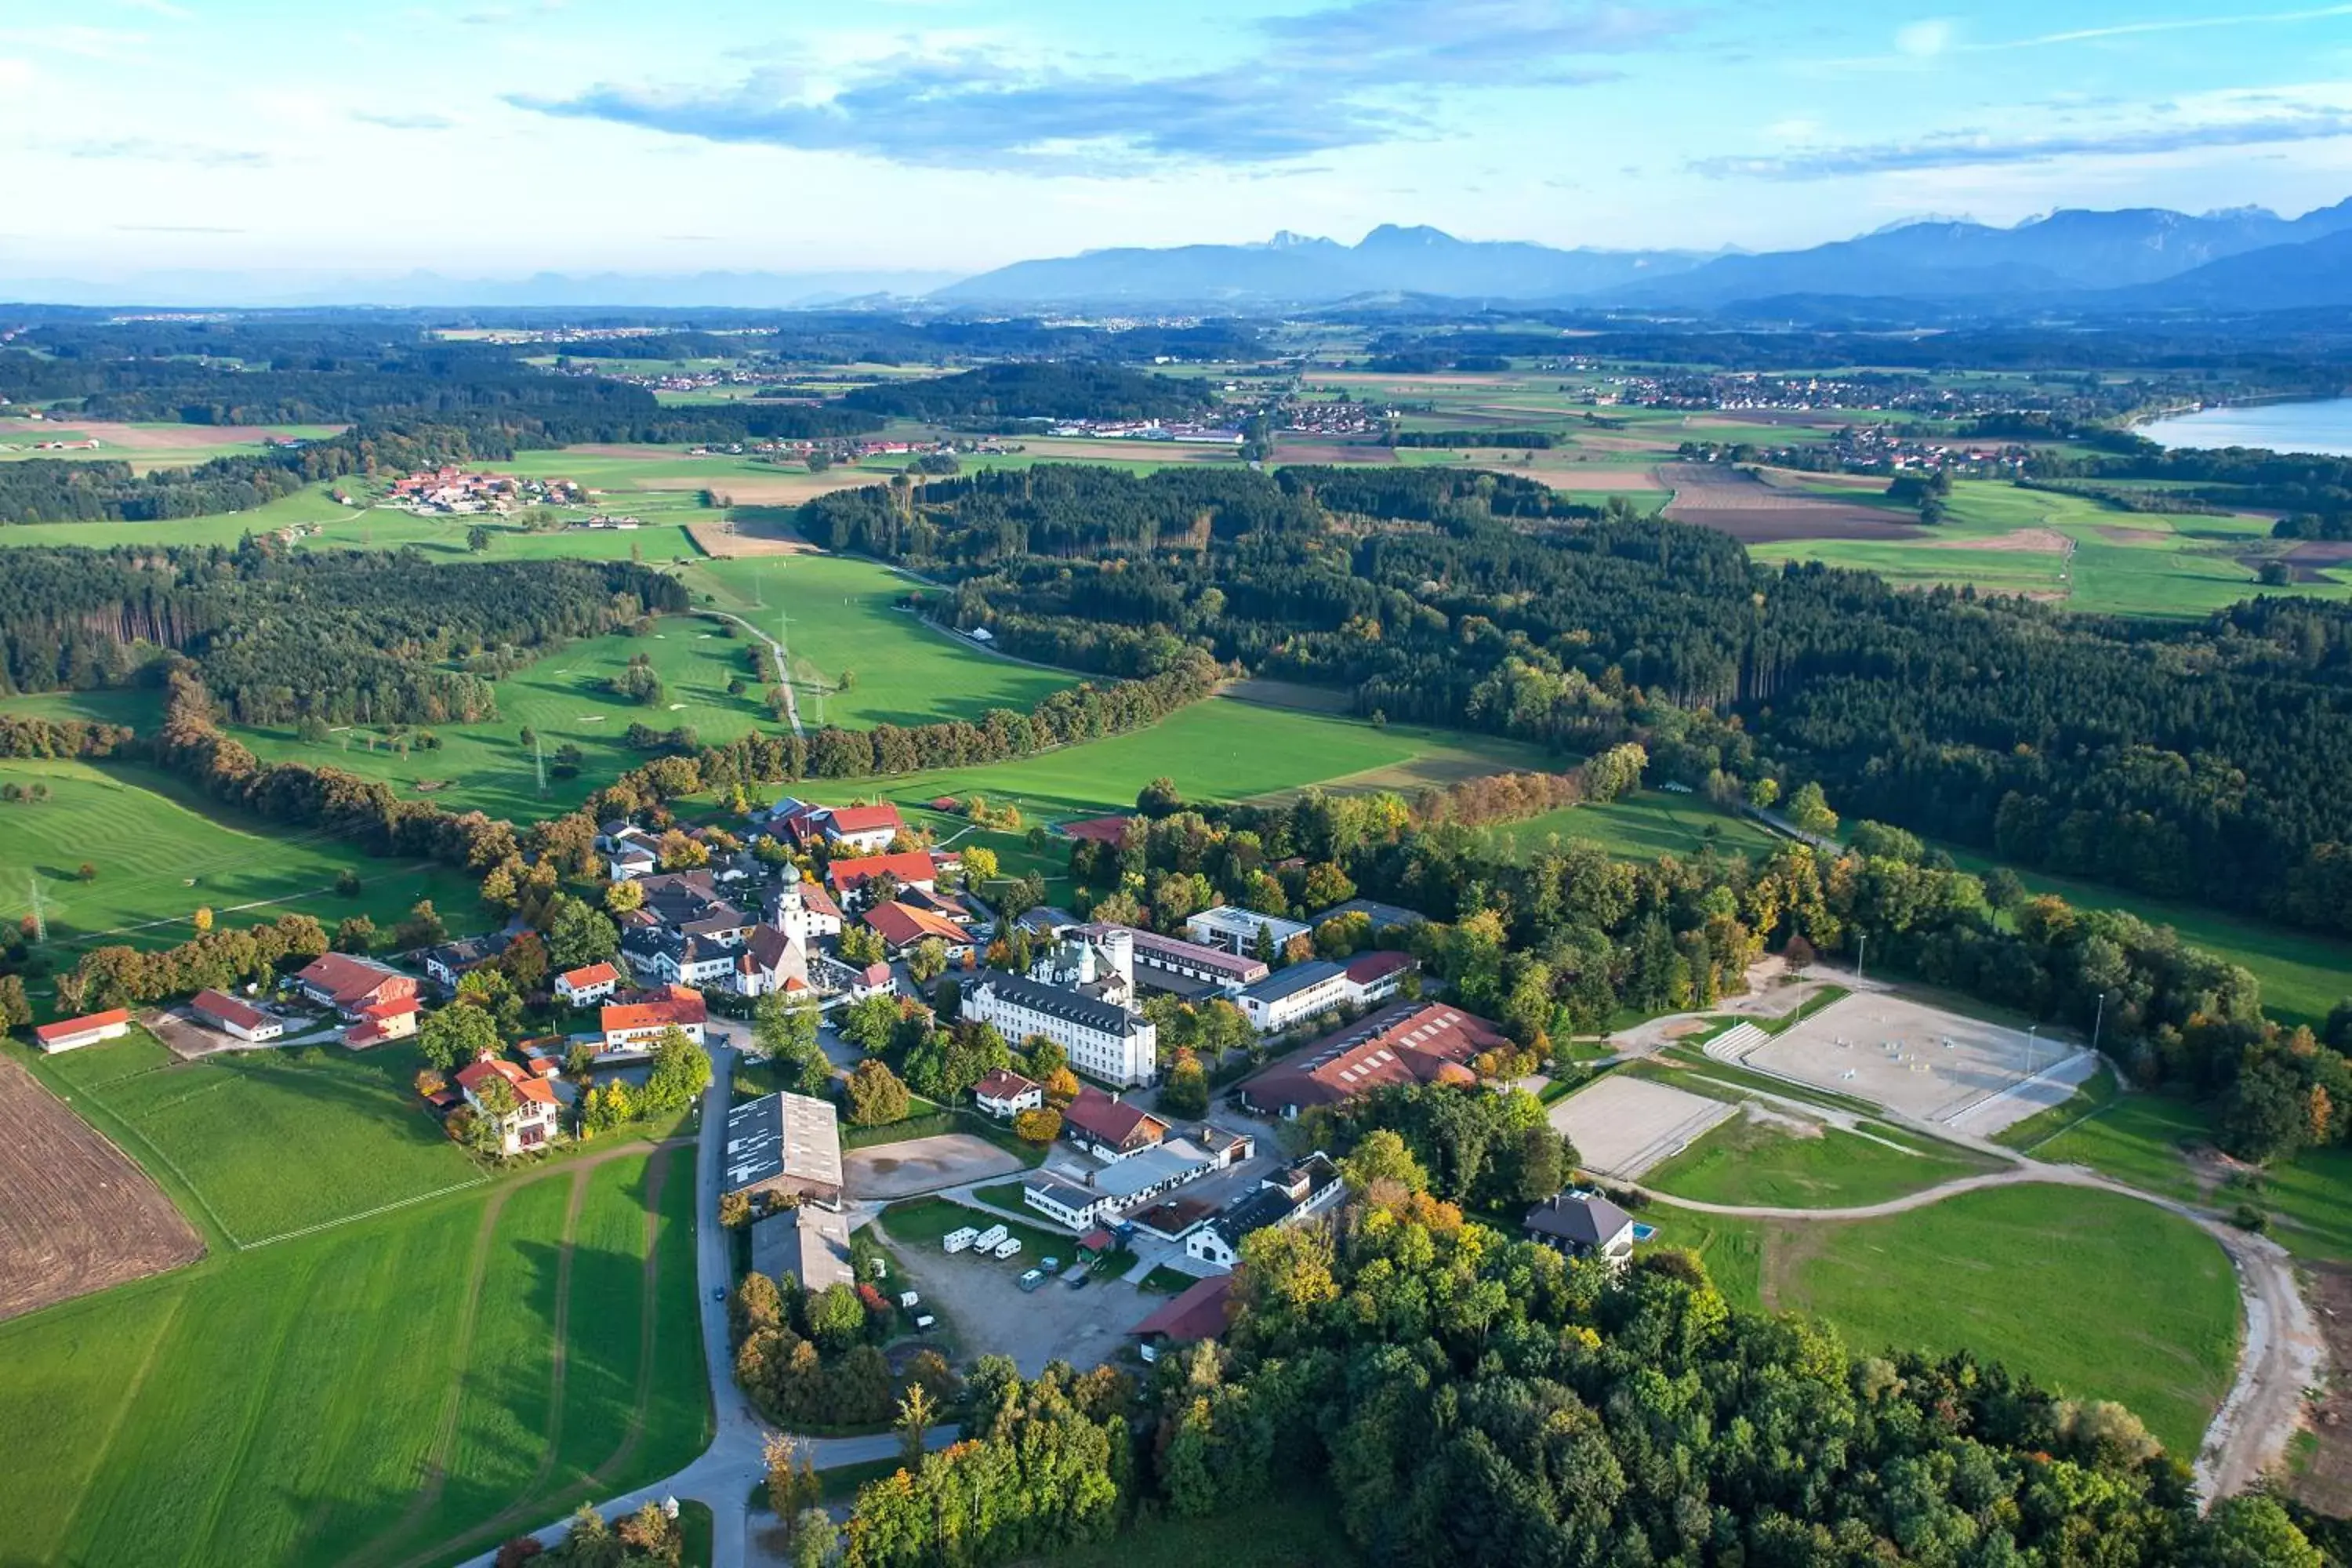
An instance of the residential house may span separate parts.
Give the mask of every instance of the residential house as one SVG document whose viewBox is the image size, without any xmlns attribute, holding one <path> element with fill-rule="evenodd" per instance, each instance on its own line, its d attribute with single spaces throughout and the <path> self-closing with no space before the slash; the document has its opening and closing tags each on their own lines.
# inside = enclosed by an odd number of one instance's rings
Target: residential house
<svg viewBox="0 0 2352 1568">
<path fill-rule="evenodd" d="M 1522 1224 L 1530 1239 L 1575 1258 L 1595 1257 L 1618 1268 L 1631 1258 L 1634 1243 L 1634 1221 L 1609 1198 L 1594 1194 L 1564 1191 L 1528 1209 Z"/>
<path fill-rule="evenodd" d="M 457 1074 L 456 1081 L 465 1101 L 478 1116 L 491 1120 L 500 1130 L 500 1152 L 508 1156 L 544 1147 L 559 1131 L 561 1102 L 549 1084 L 505 1058 L 488 1053 Z M 483 1090 L 493 1079 L 503 1079 L 511 1090 L 516 1109 L 496 1115 L 484 1104 Z"/>
<path fill-rule="evenodd" d="M 614 883 L 639 879 L 654 875 L 659 868 L 659 843 L 657 836 L 633 826 L 622 825 L 617 832 L 602 840 L 606 859 L 608 880 Z"/>
<path fill-rule="evenodd" d="M 608 999 L 620 984 L 620 971 L 612 963 L 599 963 L 561 973 L 555 980 L 555 994 L 571 1007 L 584 1007 Z"/>
<path fill-rule="evenodd" d="M 827 1100 L 780 1091 L 735 1106 L 728 1112 L 722 1176 L 722 1192 L 792 1195 L 838 1208 L 844 1180 L 835 1108 Z"/>
<path fill-rule="evenodd" d="M 421 960 L 429 977 L 453 994 L 463 976 L 493 963 L 511 942 L 513 937 L 504 931 L 452 941 L 425 950 Z"/>
<path fill-rule="evenodd" d="M 1187 918 L 1185 933 L 1193 942 L 1240 955 L 1255 955 L 1263 940 L 1276 952 L 1280 952 L 1295 937 L 1311 934 L 1311 928 L 1299 922 L 1232 906 L 1219 906 Z"/>
<path fill-rule="evenodd" d="M 314 1003 L 334 1008 L 349 1020 L 358 1021 L 364 1010 L 382 1003 L 417 994 L 416 979 L 368 958 L 330 952 L 312 961 L 294 977 L 300 991 Z"/>
<path fill-rule="evenodd" d="M 43 1052 L 55 1053 L 68 1050 L 120 1037 L 127 1033 L 131 1026 L 131 1016 L 128 1010 L 120 1008 L 67 1019 L 36 1027 L 34 1033 L 37 1044 Z"/>
<path fill-rule="evenodd" d="M 414 1037 L 421 1022 L 421 1002 L 413 994 L 390 998 L 362 1009 L 355 1023 L 343 1034 L 343 1043 L 353 1049 L 363 1049 L 395 1039 Z"/>
<path fill-rule="evenodd" d="M 671 986 L 665 993 L 646 994 L 631 1001 L 608 1003 L 600 1010 L 601 1047 L 607 1052 L 634 1051 L 650 1052 L 660 1036 L 668 1028 L 676 1026 L 698 1045 L 703 1043 L 708 1013 L 701 994 L 685 986 Z"/>
<path fill-rule="evenodd" d="M 740 949 L 738 943 L 715 938 L 687 936 L 662 927 L 645 926 L 630 929 L 623 936 L 620 949 L 633 973 L 650 983 L 705 988 L 721 984 L 730 985 Z"/>
<path fill-rule="evenodd" d="M 862 921 L 880 936 L 888 953 L 902 955 L 926 941 L 936 940 L 942 944 L 951 963 L 970 957 L 975 950 L 973 938 L 963 927 L 948 919 L 908 902 L 894 900 L 876 906 L 866 913 Z"/>
<path fill-rule="evenodd" d="M 860 971 L 849 988 L 852 1001 L 862 1001 L 877 994 L 892 994 L 896 990 L 895 977 L 888 963 L 877 962 Z"/>
<path fill-rule="evenodd" d="M 784 1287 L 817 1292 L 835 1284 L 856 1284 L 848 1217 L 845 1214 L 814 1205 L 805 1204 L 768 1215 L 751 1227 L 751 1268 Z"/>
<path fill-rule="evenodd" d="M 901 887 L 934 889 L 940 868 L 931 854 L 923 851 L 895 852 L 834 860 L 827 868 L 827 886 L 836 897 L 847 895 L 879 875 L 889 874 Z"/>
<path fill-rule="evenodd" d="M 1236 1092 L 1243 1104 L 1258 1113 L 1294 1118 L 1306 1107 L 1339 1103 L 1383 1084 L 1476 1081 L 1468 1063 L 1477 1054 L 1502 1047 L 1507 1041 L 1498 1026 L 1447 1005 L 1400 1001 L 1304 1047 L 1243 1080 Z"/>
<path fill-rule="evenodd" d="M 1041 1109 L 1045 1101 L 1043 1085 L 1001 1067 L 991 1071 L 974 1085 L 972 1090 L 977 1107 L 982 1112 L 1000 1120 L 1009 1119 L 1022 1110 Z"/>
<path fill-rule="evenodd" d="M 650 921 L 679 936 L 705 939 L 726 944 L 740 943 L 756 922 L 750 914 L 718 892 L 714 872 L 699 869 L 650 876 L 640 880 L 644 899 L 638 913 L 650 917 Z"/>
<path fill-rule="evenodd" d="M 251 1043 L 266 1042 L 282 1037 L 284 1021 L 224 992 L 209 988 L 197 994 L 189 1004 L 190 1010 L 200 1019 L 232 1037 Z"/>
<path fill-rule="evenodd" d="M 1187 1257 L 1207 1265 L 1229 1270 L 1237 1263 L 1241 1245 L 1249 1235 L 1265 1227 L 1300 1224 L 1335 1207 L 1345 1195 L 1345 1186 L 1336 1164 L 1319 1150 L 1289 1167 L 1265 1178 L 1256 1190 L 1236 1202 L 1213 1221 L 1185 1237 Z"/>
<path fill-rule="evenodd" d="M 820 828 L 830 844 L 849 846 L 862 852 L 871 854 L 886 850 L 905 830 L 896 805 L 885 803 L 878 805 L 832 808 L 826 811 Z"/>
<path fill-rule="evenodd" d="M 1065 1110 L 1062 1137 L 1072 1144 L 1105 1162 L 1118 1162 L 1159 1145 L 1169 1134 L 1169 1125 L 1135 1105 L 1087 1085 Z"/>
</svg>

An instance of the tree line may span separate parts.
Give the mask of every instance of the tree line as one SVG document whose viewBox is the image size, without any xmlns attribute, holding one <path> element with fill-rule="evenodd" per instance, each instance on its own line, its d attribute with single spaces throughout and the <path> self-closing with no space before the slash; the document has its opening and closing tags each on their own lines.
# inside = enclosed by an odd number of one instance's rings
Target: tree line
<svg viewBox="0 0 2352 1568">
<path fill-rule="evenodd" d="M 919 380 L 886 380 L 848 392 L 841 400 L 844 406 L 875 415 L 940 424 L 989 426 L 1040 419 L 1085 419 L 1115 421 L 1195 419 L 1212 412 L 1216 402 L 1204 382 L 1150 374 L 1099 363 L 1018 362 L 988 365 L 946 376 Z"/>
</svg>

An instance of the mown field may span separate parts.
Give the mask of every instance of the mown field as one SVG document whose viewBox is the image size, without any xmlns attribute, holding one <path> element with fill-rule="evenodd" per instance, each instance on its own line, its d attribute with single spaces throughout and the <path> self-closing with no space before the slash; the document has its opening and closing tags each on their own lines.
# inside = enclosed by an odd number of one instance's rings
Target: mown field
<svg viewBox="0 0 2352 1568">
<path fill-rule="evenodd" d="M 1762 1222 L 1676 1213 L 1662 1204 L 1645 1216 L 1661 1227 L 1657 1244 L 1698 1249 L 1727 1297 L 1772 1309 L 1808 1311 L 1831 1322 L 1857 1354 L 1906 1347 L 1942 1354 L 1962 1350 L 2001 1362 L 2067 1396 L 2112 1398 L 2128 1405 L 2174 1453 L 2191 1457 L 2232 1375 L 2240 1326 L 2234 1277 L 2220 1247 L 2191 1224 L 2147 1204 L 2106 1193 L 2021 1185 L 1966 1194 L 1901 1215 L 1864 1221 Z"/>
<path fill-rule="evenodd" d="M 431 898 L 455 930 L 481 919 L 475 882 L 446 868 L 368 858 L 318 833 L 284 833 L 238 817 L 160 771 L 128 764 L 0 759 L 0 785 L 47 786 L 47 800 L 0 802 L 0 918 L 13 922 L 30 910 L 36 886 L 55 942 L 82 946 L 101 940 L 165 946 L 189 937 L 195 909 L 208 906 L 220 924 L 254 923 L 288 912 L 310 913 L 331 926 L 346 915 L 363 913 L 387 926 L 420 898 Z M 362 879 L 358 897 L 335 892 L 336 877 L 346 869 Z M 78 875 L 86 863 L 97 872 L 88 882 Z"/>
<path fill-rule="evenodd" d="M 193 1268 L 0 1326 L 0 1426 L 13 1442 L 10 1562 L 418 1564 L 455 1560 L 597 1496 L 675 1470 L 707 1442 L 708 1411 L 692 1286 L 690 1152 L 630 1146 L 601 1164 L 555 1164 L 514 1180 L 254 1250 L 219 1254 Z"/>
<path fill-rule="evenodd" d="M 1750 553 L 1759 561 L 1814 560 L 1875 572 L 1896 584 L 1972 584 L 1981 591 L 2033 595 L 2083 612 L 2174 617 L 2200 616 L 2260 593 L 2341 597 L 2352 595 L 2352 576 L 2340 567 L 2312 573 L 2309 580 L 2272 587 L 2258 582 L 2258 565 L 2286 548 L 2269 540 L 2269 518 L 2126 512 L 2082 498 L 1990 481 L 1956 483 L 1947 519 L 1926 536 L 1895 541 L 1798 540 L 1752 545 Z"/>
<path fill-rule="evenodd" d="M 405 1041 L 359 1054 L 335 1047 L 219 1053 L 196 1062 L 180 1060 L 141 1029 L 130 1036 L 52 1058 L 26 1051 L 22 1058 L 53 1090 L 171 1187 L 184 1207 L 193 1194 L 196 1223 L 206 1224 L 232 1247 L 247 1247 L 323 1223 L 480 1183 L 485 1175 L 434 1123 L 411 1089 L 423 1057 Z"/>
<path fill-rule="evenodd" d="M 1700 797 L 1644 790 L 1607 804 L 1583 804 L 1486 830 L 1486 839 L 1496 849 L 1522 863 L 1546 849 L 1553 835 L 1563 840 L 1584 838 L 1601 841 L 1622 858 L 1647 859 L 1662 856 L 1692 857 L 1707 847 L 1761 858 L 1783 842 L 1752 821 L 1719 809 Z"/>
<path fill-rule="evenodd" d="M 1876 1204 L 1996 1168 L 1998 1161 L 1953 1145 L 1937 1143 L 1874 1126 L 1867 1136 L 1827 1125 L 1809 1133 L 1769 1121 L 1738 1116 L 1719 1125 L 1682 1153 L 1645 1173 L 1643 1184 L 1675 1196 L 1716 1204 L 1805 1207 L 1847 1207 Z"/>
</svg>

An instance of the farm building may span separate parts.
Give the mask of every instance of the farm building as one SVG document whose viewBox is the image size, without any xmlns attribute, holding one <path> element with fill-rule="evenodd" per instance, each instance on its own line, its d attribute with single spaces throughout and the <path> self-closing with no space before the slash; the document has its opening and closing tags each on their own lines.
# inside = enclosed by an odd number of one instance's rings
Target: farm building
<svg viewBox="0 0 2352 1568">
<path fill-rule="evenodd" d="M 1129 1331 L 1130 1335 L 1143 1342 L 1140 1352 L 1147 1361 L 1156 1360 L 1161 1351 L 1170 1346 L 1222 1339 L 1227 1326 L 1233 1278 L 1230 1274 L 1219 1274 L 1198 1281 L 1165 1303 Z"/>
<path fill-rule="evenodd" d="M 126 1033 L 131 1025 L 128 1010 L 119 1008 L 59 1021 L 37 1027 L 34 1032 L 37 1043 L 43 1051 L 52 1053 L 68 1050 L 117 1037 Z"/>
<path fill-rule="evenodd" d="M 794 1194 L 814 1202 L 837 1207 L 843 1194 L 843 1167 L 835 1108 L 825 1100 L 780 1090 L 734 1107 L 728 1112 L 722 1189 L 728 1193 Z"/>
<path fill-rule="evenodd" d="M 876 877 L 887 873 L 903 888 L 934 889 L 940 868 L 933 855 L 923 851 L 909 851 L 893 854 L 879 854 L 834 861 L 827 868 L 827 884 L 835 896 L 848 893 Z"/>
<path fill-rule="evenodd" d="M 278 1038 L 285 1028 L 280 1019 L 221 991 L 207 988 L 192 998 L 188 1008 L 202 1021 L 241 1040 L 255 1043 Z"/>
<path fill-rule="evenodd" d="M 1504 1044 L 1505 1037 L 1493 1023 L 1444 1005 L 1400 1002 L 1316 1041 L 1243 1080 L 1236 1091 L 1244 1105 L 1262 1113 L 1295 1118 L 1303 1108 L 1343 1102 L 1384 1083 L 1474 1081 L 1476 1077 L 1465 1064 L 1477 1055 Z"/>
<path fill-rule="evenodd" d="M 416 979 L 369 959 L 331 952 L 312 961 L 294 977 L 300 992 L 315 1003 L 333 1008 L 351 1020 L 357 1021 L 368 1007 L 401 997 L 415 997 L 417 986 Z"/>
<path fill-rule="evenodd" d="M 847 1215 L 810 1204 L 776 1213 L 758 1222 L 751 1229 L 751 1268 L 781 1285 L 818 1292 L 832 1285 L 856 1283 Z"/>
</svg>

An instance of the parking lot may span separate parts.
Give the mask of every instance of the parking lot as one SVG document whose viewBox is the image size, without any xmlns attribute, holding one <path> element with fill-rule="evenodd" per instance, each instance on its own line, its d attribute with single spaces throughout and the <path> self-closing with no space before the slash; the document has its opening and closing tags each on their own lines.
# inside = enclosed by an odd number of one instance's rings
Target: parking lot
<svg viewBox="0 0 2352 1568">
<path fill-rule="evenodd" d="M 1759 1069 L 1885 1106 L 1918 1120 L 1958 1126 L 1986 1137 L 2068 1095 L 2093 1065 L 2090 1054 L 2073 1044 L 2039 1037 L 1885 993 L 1862 993 L 1839 1000 L 1783 1033 L 1759 1043 L 1738 1058 Z"/>
<path fill-rule="evenodd" d="M 1024 1375 L 1036 1375 L 1050 1360 L 1062 1359 L 1085 1371 L 1112 1357 L 1127 1344 L 1126 1332 L 1165 1300 L 1118 1280 L 1097 1279 L 1076 1291 L 1058 1275 L 1033 1292 L 1022 1292 L 1017 1283 L 1023 1273 L 1037 1266 L 1041 1255 L 1029 1248 L 1012 1259 L 1000 1260 L 969 1251 L 950 1256 L 936 1241 L 893 1238 L 892 1243 L 907 1283 L 948 1316 L 965 1357 L 995 1352 L 1012 1357 Z M 1065 1274 L 1076 1259 L 1074 1240 L 1058 1251 Z"/>
</svg>

